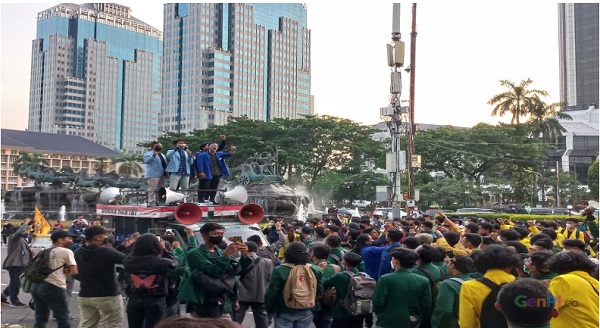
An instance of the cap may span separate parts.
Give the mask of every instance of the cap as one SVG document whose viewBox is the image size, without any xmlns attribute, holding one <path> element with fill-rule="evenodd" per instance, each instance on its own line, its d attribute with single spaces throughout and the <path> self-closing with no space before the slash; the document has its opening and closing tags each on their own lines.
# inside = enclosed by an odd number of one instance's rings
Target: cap
<svg viewBox="0 0 600 328">
<path fill-rule="evenodd" d="M 311 233 L 312 231 L 312 229 L 308 226 L 304 226 L 301 228 L 301 232 L 307 234 Z"/>
<path fill-rule="evenodd" d="M 50 236 L 52 242 L 54 243 L 59 239 L 67 237 L 78 237 L 71 234 L 67 231 L 61 230 L 62 231 L 57 231 L 53 233 L 52 232 L 51 238 Z"/>
<path fill-rule="evenodd" d="M 360 225 L 358 223 L 354 222 L 353 222 L 348 225 L 349 229 L 358 230 L 360 230 Z"/>
</svg>

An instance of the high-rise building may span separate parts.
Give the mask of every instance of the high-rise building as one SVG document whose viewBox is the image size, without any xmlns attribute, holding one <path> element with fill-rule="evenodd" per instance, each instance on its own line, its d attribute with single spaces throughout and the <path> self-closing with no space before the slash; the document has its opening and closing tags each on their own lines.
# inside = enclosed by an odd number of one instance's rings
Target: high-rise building
<svg viewBox="0 0 600 328">
<path fill-rule="evenodd" d="M 69 3 L 63 3 L 39 13 L 37 19 L 37 34 L 32 47 L 32 61 L 28 129 L 32 131 L 82 136 L 108 148 L 142 152 L 136 144 L 156 138 L 160 108 L 160 82 L 162 47 L 162 32 L 132 16 L 130 8 L 117 4 L 99 3 L 78 5 Z"/>
<path fill-rule="evenodd" d="M 560 95 L 561 101 L 567 104 L 569 110 L 585 110 L 592 106 L 598 109 L 599 98 L 599 3 L 562 3 L 557 5 L 559 10 L 559 47 L 560 69 Z"/>
<path fill-rule="evenodd" d="M 170 3 L 164 5 L 164 53 L 162 71 L 162 101 L 159 131 L 171 131 L 186 132 L 226 123 L 229 116 L 246 116 L 252 119 L 265 121 L 275 118 L 295 118 L 314 113 L 310 91 L 311 76 L 310 55 L 310 31 L 307 27 L 307 10 L 303 4 L 283 3 L 279 4 L 267 3 Z"/>
</svg>

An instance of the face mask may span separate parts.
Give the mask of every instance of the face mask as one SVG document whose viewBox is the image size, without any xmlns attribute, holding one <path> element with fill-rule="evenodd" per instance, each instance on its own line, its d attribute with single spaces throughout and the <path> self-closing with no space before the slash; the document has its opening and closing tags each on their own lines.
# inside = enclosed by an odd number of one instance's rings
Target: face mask
<svg viewBox="0 0 600 328">
<path fill-rule="evenodd" d="M 528 270 L 526 265 L 524 263 L 523 268 L 523 272 L 529 275 L 531 275 L 531 272 Z"/>
<path fill-rule="evenodd" d="M 222 242 L 223 238 L 222 236 L 217 236 L 215 237 L 209 237 L 208 240 L 211 244 L 216 245 L 220 244 Z"/>
<path fill-rule="evenodd" d="M 568 229 L 573 228 L 574 225 L 572 223 L 568 223 L 567 225 L 566 223 L 566 226 Z"/>
<path fill-rule="evenodd" d="M 391 268 L 394 269 L 394 264 L 392 260 L 390 263 Z"/>
<path fill-rule="evenodd" d="M 154 147 L 154 150 L 158 152 L 161 151 L 162 148 L 160 147 Z"/>
<path fill-rule="evenodd" d="M 269 226 L 272 227 L 274 226 L 274 223 L 269 223 Z"/>
<path fill-rule="evenodd" d="M 296 230 L 295 232 L 296 234 L 300 234 L 301 230 Z"/>
</svg>

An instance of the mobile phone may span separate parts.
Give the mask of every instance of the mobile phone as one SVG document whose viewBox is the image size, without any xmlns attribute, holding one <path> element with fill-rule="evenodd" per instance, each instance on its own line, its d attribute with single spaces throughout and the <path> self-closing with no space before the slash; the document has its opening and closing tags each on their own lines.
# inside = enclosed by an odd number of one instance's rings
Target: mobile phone
<svg viewBox="0 0 600 328">
<path fill-rule="evenodd" d="M 241 236 L 233 236 L 233 241 L 237 243 L 243 243 L 242 238 Z"/>
</svg>

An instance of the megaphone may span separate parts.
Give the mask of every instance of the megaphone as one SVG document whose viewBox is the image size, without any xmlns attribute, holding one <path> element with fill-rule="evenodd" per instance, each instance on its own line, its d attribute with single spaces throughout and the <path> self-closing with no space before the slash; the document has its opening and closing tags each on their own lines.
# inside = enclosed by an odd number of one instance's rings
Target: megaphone
<svg viewBox="0 0 600 328">
<path fill-rule="evenodd" d="M 247 204 L 240 209 L 238 213 L 238 219 L 242 222 L 246 224 L 254 224 L 260 222 L 264 217 L 264 211 L 262 207 L 258 205 L 254 204 Z"/>
<path fill-rule="evenodd" d="M 590 200 L 589 202 L 588 200 L 588 205 L 584 210 L 580 211 L 579 215 L 583 216 L 587 215 L 589 213 L 593 213 L 596 209 L 600 208 L 600 203 L 596 202 L 597 201 Z"/>
<path fill-rule="evenodd" d="M 171 190 L 164 187 L 161 187 L 158 192 L 157 204 L 160 205 L 166 205 L 172 203 L 176 203 L 181 202 L 186 198 L 183 194 L 172 191 Z"/>
<path fill-rule="evenodd" d="M 119 188 L 113 187 L 108 187 L 101 192 L 99 196 L 99 199 L 102 204 L 116 204 L 119 198 L 123 197 L 122 196 Z"/>
<path fill-rule="evenodd" d="M 248 194 L 246 190 L 243 186 L 238 185 L 233 189 L 224 193 L 223 194 L 224 200 L 239 203 L 244 203 L 246 202 L 248 198 Z"/>
<path fill-rule="evenodd" d="M 176 220 L 182 224 L 187 225 L 195 224 L 202 219 L 202 209 L 197 205 L 193 203 L 181 203 L 175 210 L 174 215 Z"/>
</svg>

